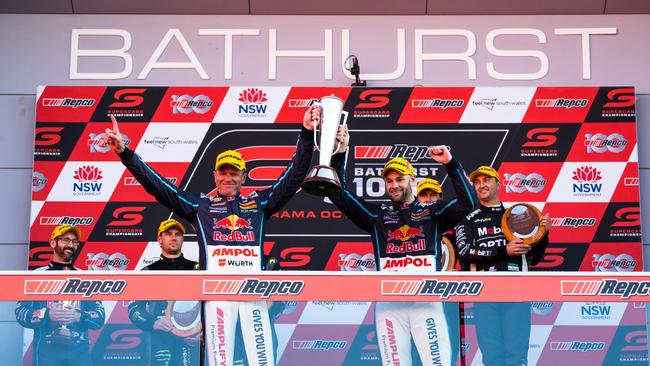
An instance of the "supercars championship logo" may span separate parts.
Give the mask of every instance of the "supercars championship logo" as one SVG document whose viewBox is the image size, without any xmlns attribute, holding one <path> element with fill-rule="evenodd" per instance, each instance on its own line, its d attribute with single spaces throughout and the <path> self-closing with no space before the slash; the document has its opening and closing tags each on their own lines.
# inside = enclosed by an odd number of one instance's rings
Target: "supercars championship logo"
<svg viewBox="0 0 650 366">
<path fill-rule="evenodd" d="M 89 298 L 95 295 L 117 295 L 123 292 L 127 285 L 127 281 L 123 280 L 82 280 L 78 278 L 65 278 L 67 279 L 46 280 L 25 280 L 24 295 L 81 295 L 85 298 Z"/>
</svg>

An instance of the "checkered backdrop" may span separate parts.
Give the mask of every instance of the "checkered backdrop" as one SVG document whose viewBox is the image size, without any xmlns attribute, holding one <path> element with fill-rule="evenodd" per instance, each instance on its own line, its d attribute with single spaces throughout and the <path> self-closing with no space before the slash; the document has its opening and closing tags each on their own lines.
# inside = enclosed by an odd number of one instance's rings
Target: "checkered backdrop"
<svg viewBox="0 0 650 366">
<path fill-rule="evenodd" d="M 30 270 L 46 264 L 52 256 L 47 241 L 54 226 L 66 222 L 82 227 L 85 241 L 74 264 L 81 269 L 122 271 L 139 269 L 157 259 L 159 252 L 154 233 L 160 221 L 174 215 L 146 193 L 103 142 L 104 130 L 110 126 L 109 114 L 116 115 L 127 144 L 171 183 L 184 189 L 209 193 L 214 187 L 212 172 L 215 155 L 226 148 L 239 150 L 248 162 L 249 174 L 243 194 L 270 186 L 290 160 L 305 108 L 315 99 L 333 94 L 344 100 L 351 137 L 346 170 L 352 191 L 370 202 L 385 200 L 380 170 L 387 159 L 399 156 L 411 160 L 419 177 L 432 177 L 442 181 L 446 199 L 454 196 L 443 168 L 426 157 L 426 147 L 441 144 L 450 145 L 454 156 L 469 171 L 482 164 L 497 167 L 502 178 L 501 198 L 506 206 L 516 202 L 530 202 L 553 217 L 550 245 L 542 262 L 532 270 L 601 271 L 642 271 L 635 97 L 633 87 L 447 87 L 385 88 L 275 87 L 72 87 L 50 86 L 39 88 L 37 102 L 29 263 Z M 533 326 L 529 355 L 531 364 L 562 364 L 568 359 L 585 364 L 630 365 L 647 364 L 644 305 L 631 303 L 535 303 L 532 308 Z M 370 238 L 352 224 L 328 201 L 300 193 L 269 222 L 264 253 L 277 259 L 281 269 L 355 271 L 375 270 Z M 289 303 L 277 322 L 280 364 L 377 364 L 379 359 L 374 331 L 372 304 L 364 302 L 344 302 Z M 148 338 L 129 324 L 125 302 L 107 302 L 107 325 L 92 334 L 95 365 L 148 364 Z M 468 364 L 480 364 L 471 304 L 465 304 L 462 349 Z M 187 235 L 184 251 L 188 258 L 199 257 L 194 232 Z M 323 350 L 315 340 L 335 340 L 336 349 Z M 589 346 L 587 351 L 573 350 L 576 341 Z M 26 342 L 25 361 L 31 360 L 31 347 Z"/>
</svg>

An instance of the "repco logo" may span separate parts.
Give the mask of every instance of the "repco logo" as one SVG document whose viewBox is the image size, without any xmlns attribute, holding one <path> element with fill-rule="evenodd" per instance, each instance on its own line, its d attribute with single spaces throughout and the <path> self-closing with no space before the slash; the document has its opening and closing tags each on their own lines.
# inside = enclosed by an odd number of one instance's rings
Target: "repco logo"
<svg viewBox="0 0 650 366">
<path fill-rule="evenodd" d="M 108 223 L 107 226 L 134 226 L 140 224 L 143 220 L 142 210 L 144 211 L 146 207 L 142 206 L 127 206 L 123 207 L 119 207 L 113 211 L 113 216 L 114 220 Z"/>
<path fill-rule="evenodd" d="M 477 296 L 481 291 L 483 287 L 483 283 L 479 281 L 449 281 L 425 280 L 419 294 L 424 295 L 429 295 L 438 296 L 441 298 L 447 298 L 450 296 Z"/>
<path fill-rule="evenodd" d="M 83 280 L 76 278 L 69 278 L 64 281 L 64 286 L 61 286 L 60 292 L 52 292 L 47 289 L 32 291 L 30 291 L 30 294 L 48 293 L 57 293 L 63 295 L 81 295 L 85 298 L 89 298 L 95 295 L 114 295 L 121 294 L 126 287 L 127 283 L 125 280 Z M 37 284 L 35 283 L 28 284 L 26 280 L 25 288 L 27 293 L 27 288 L 35 288 Z M 31 282 L 51 282 L 47 280 L 43 281 L 28 281 Z"/>
<path fill-rule="evenodd" d="M 73 278 L 69 279 L 66 286 L 61 292 L 61 294 L 83 294 L 83 297 L 88 298 L 98 294 L 104 294 L 108 295 L 113 294 L 121 294 L 124 290 L 127 284 L 125 280 L 84 280 Z"/>
<path fill-rule="evenodd" d="M 301 293 L 304 287 L 304 282 L 299 280 L 285 280 L 281 281 L 273 280 L 246 279 L 244 284 L 240 292 L 243 295 L 257 295 L 263 298 L 267 298 L 272 295 L 297 295 Z"/>
<path fill-rule="evenodd" d="M 541 192 L 544 188 L 547 182 L 541 175 L 537 173 L 533 173 L 526 175 L 519 173 L 513 174 L 504 174 L 504 178 L 503 182 L 506 189 L 506 193 L 522 193 L 526 191 L 533 193 Z"/>
<path fill-rule="evenodd" d="M 185 94 L 183 95 L 172 95 L 172 100 L 170 104 L 173 114 L 188 114 L 193 112 L 199 114 L 204 114 L 208 112 L 213 104 L 209 97 L 205 95 L 199 95 L 195 97 Z"/>
<path fill-rule="evenodd" d="M 436 296 L 445 299 L 451 296 L 475 296 L 479 295 L 483 287 L 483 282 L 479 281 L 445 281 L 429 279 L 425 279 L 420 281 L 412 280 L 382 280 L 381 285 L 381 291 L 382 295 L 425 295 Z"/>
<path fill-rule="evenodd" d="M 557 138 L 555 134 L 560 128 L 533 128 L 527 132 L 526 136 L 528 141 L 521 146 L 524 147 L 546 147 L 554 145 L 557 141 Z"/>
<path fill-rule="evenodd" d="M 624 299 L 628 299 L 632 296 L 646 296 L 650 295 L 650 281 L 622 281 L 611 279 L 604 279 L 599 292 L 600 295 L 617 296 Z"/>
<path fill-rule="evenodd" d="M 141 105 L 144 101 L 144 97 L 141 95 L 148 89 L 142 88 L 132 88 L 128 89 L 120 89 L 114 93 L 114 100 L 116 101 L 109 105 L 109 107 L 116 108 L 126 108 L 135 107 Z"/>
<path fill-rule="evenodd" d="M 623 253 L 617 256 L 608 253 L 602 255 L 598 254 L 594 254 L 593 257 L 592 265 L 596 271 L 610 272 L 614 272 L 618 271 L 625 272 L 633 271 L 635 269 L 637 262 L 631 255 Z"/>
<path fill-rule="evenodd" d="M 371 109 L 380 108 L 384 107 L 389 104 L 390 100 L 388 96 L 393 89 L 374 89 L 372 90 L 368 90 L 361 92 L 359 98 L 362 101 L 356 105 L 355 108 L 360 109 Z"/>
<path fill-rule="evenodd" d="M 585 134 L 584 146 L 585 145 L 588 153 L 602 153 L 606 152 L 621 153 L 626 147 L 629 141 L 624 136 L 618 133 L 614 133 L 610 135 L 607 135 L 600 133 L 594 134 Z"/>
<path fill-rule="evenodd" d="M 454 99 L 413 99 L 411 103 L 412 108 L 437 108 L 441 109 L 454 108 L 461 108 L 464 104 L 464 100 L 460 99 L 452 100 Z"/>
</svg>

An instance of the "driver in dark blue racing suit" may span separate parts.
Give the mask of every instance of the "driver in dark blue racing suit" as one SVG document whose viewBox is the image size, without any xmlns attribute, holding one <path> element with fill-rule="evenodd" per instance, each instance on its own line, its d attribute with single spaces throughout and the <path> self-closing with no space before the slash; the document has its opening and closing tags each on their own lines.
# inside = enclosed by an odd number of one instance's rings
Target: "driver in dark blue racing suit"
<svg viewBox="0 0 650 366">
<path fill-rule="evenodd" d="M 414 274 L 430 274 L 441 269 L 441 240 L 443 234 L 476 207 L 477 199 L 459 162 L 453 159 L 446 145 L 429 148 L 429 156 L 435 161 L 444 165 L 458 198 L 450 201 L 439 200 L 430 204 L 421 204 L 414 197 L 412 186 L 415 182 L 414 168 L 407 160 L 395 157 L 386 163 L 382 172 L 386 190 L 391 202 L 382 204 L 369 203 L 353 194 L 347 187 L 343 166 L 345 154 L 334 154 L 332 164 L 341 180 L 343 191 L 341 196 L 330 196 L 331 201 L 356 225 L 370 234 L 374 247 L 377 270 Z M 375 308 L 375 321 L 382 365 L 411 365 L 411 335 L 424 365 L 450 365 L 452 358 L 448 327 L 442 304 L 433 302 L 378 302 Z M 349 137 L 344 125 L 339 131 L 337 138 L 341 145 L 338 152 L 345 151 Z"/>
<path fill-rule="evenodd" d="M 214 174 L 218 194 L 211 196 L 201 193 L 184 191 L 170 184 L 143 161 L 137 154 L 125 147 L 117 123 L 113 117 L 113 129 L 106 130 L 106 139 L 111 149 L 119 155 L 122 162 L 144 188 L 161 203 L 178 215 L 191 223 L 197 234 L 199 245 L 199 264 L 210 272 L 225 273 L 254 273 L 263 270 L 265 266 L 262 248 L 265 231 L 265 222 L 291 199 L 300 186 L 311 163 L 313 150 L 313 129 L 320 121 L 320 109 L 314 105 L 304 113 L 303 124 L 294 154 L 289 165 L 274 185 L 268 189 L 254 192 L 247 197 L 240 195 L 240 189 L 246 178 L 246 163 L 240 152 L 229 150 L 217 155 Z M 272 341 L 272 333 L 266 301 L 227 302 L 223 301 L 207 301 L 205 305 L 205 336 L 209 366 L 233 364 L 235 327 L 239 317 L 249 365 L 275 365 Z"/>
</svg>

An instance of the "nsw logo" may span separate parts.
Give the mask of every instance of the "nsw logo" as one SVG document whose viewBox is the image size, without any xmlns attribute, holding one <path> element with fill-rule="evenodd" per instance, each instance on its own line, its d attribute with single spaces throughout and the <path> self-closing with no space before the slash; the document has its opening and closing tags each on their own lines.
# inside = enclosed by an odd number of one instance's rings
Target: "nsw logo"
<svg viewBox="0 0 650 366">
<path fill-rule="evenodd" d="M 81 166 L 74 172 L 73 179 L 77 181 L 73 183 L 73 195 L 97 195 L 101 194 L 102 186 L 101 180 L 103 179 L 102 172 L 100 169 L 94 166 L 89 165 L 87 166 Z"/>
<path fill-rule="evenodd" d="M 580 319 L 585 320 L 606 320 L 611 318 L 611 306 L 607 305 L 603 303 L 586 303 L 580 307 Z"/>
<path fill-rule="evenodd" d="M 584 166 L 576 169 L 572 175 L 572 179 L 574 182 L 572 185 L 572 189 L 574 196 L 590 196 L 594 197 L 601 196 L 602 184 L 598 181 L 602 180 L 601 172 L 596 168 L 589 166 Z"/>
<path fill-rule="evenodd" d="M 262 89 L 254 88 L 248 88 L 241 92 L 238 99 L 241 103 L 238 107 L 238 112 L 240 116 L 259 117 L 264 117 L 268 106 L 266 103 L 268 100 L 267 95 Z"/>
</svg>

